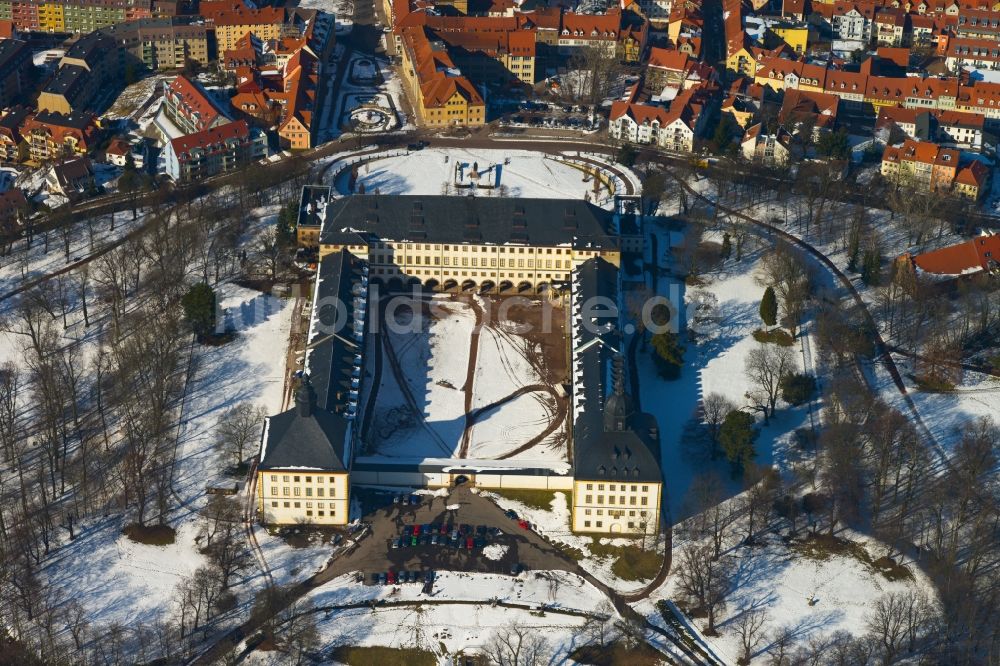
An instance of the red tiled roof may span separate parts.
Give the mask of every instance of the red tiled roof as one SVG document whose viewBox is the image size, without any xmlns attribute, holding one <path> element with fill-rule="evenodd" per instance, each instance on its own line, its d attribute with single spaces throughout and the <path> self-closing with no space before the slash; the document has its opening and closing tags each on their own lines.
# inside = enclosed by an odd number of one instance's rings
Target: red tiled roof
<svg viewBox="0 0 1000 666">
<path fill-rule="evenodd" d="M 243 139 L 249 137 L 249 127 L 246 121 L 238 120 L 206 130 L 172 139 L 171 144 L 175 154 L 179 156 L 197 148 L 205 148 L 234 138 Z"/>
<path fill-rule="evenodd" d="M 914 256 L 913 263 L 925 272 L 949 275 L 956 275 L 981 269 L 986 269 L 990 261 L 996 261 L 1000 256 L 1000 235 L 991 235 L 978 237 L 965 242 Z"/>
<path fill-rule="evenodd" d="M 203 89 L 183 76 L 177 76 L 168 87 L 168 93 L 179 98 L 184 111 L 188 114 L 193 115 L 197 113 L 200 119 L 200 124 L 207 126 L 211 124 L 221 117 L 225 116 Z"/>
</svg>

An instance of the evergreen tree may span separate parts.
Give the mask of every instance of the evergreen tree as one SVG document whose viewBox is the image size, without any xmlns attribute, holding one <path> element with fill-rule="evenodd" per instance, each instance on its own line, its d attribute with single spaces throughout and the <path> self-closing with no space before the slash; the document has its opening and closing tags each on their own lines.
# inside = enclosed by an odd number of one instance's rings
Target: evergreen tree
<svg viewBox="0 0 1000 666">
<path fill-rule="evenodd" d="M 881 280 L 881 253 L 877 247 L 871 247 L 865 251 L 862 261 L 861 279 L 866 285 L 873 286 L 877 286 Z"/>
<path fill-rule="evenodd" d="M 742 469 L 755 455 L 753 445 L 756 434 L 754 427 L 755 422 L 752 415 L 739 410 L 733 410 L 727 414 L 719 430 L 719 442 L 727 458 L 733 465 L 734 469 Z"/>
<path fill-rule="evenodd" d="M 768 286 L 765 290 L 760 304 L 759 313 L 764 324 L 769 327 L 775 326 L 777 321 L 777 304 L 775 292 L 772 286 Z"/>
<path fill-rule="evenodd" d="M 213 333 L 216 323 L 216 296 L 213 289 L 204 282 L 193 285 L 182 298 L 182 304 L 186 319 L 200 342 Z"/>
<path fill-rule="evenodd" d="M 803 404 L 811 399 L 816 390 L 816 381 L 813 376 L 805 373 L 792 373 L 784 375 L 781 379 L 779 383 L 782 393 L 782 397 L 785 402 L 793 406 L 797 406 Z"/>
<path fill-rule="evenodd" d="M 651 341 L 654 351 L 654 358 L 662 376 L 669 379 L 676 379 L 680 373 L 680 369 L 683 364 L 684 347 L 680 343 L 676 334 L 670 330 L 661 333 L 657 333 L 652 336 Z"/>
</svg>

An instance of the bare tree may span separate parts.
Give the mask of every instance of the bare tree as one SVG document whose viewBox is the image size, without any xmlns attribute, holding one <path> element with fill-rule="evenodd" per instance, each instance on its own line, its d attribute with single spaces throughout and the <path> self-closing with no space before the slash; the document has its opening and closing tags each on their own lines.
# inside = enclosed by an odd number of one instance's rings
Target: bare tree
<svg viewBox="0 0 1000 666">
<path fill-rule="evenodd" d="M 217 425 L 216 432 L 221 447 L 226 454 L 232 456 L 233 465 L 237 467 L 245 461 L 247 449 L 259 438 L 262 426 L 266 413 L 262 407 L 249 403 L 241 403 L 225 413 Z"/>
<path fill-rule="evenodd" d="M 736 619 L 734 623 L 734 629 L 740 640 L 742 655 L 739 660 L 739 664 L 749 664 L 754 651 L 764 638 L 762 630 L 768 618 L 768 614 L 765 608 L 750 608 L 742 612 Z"/>
<path fill-rule="evenodd" d="M 533 629 L 521 625 L 517 623 L 512 623 L 497 629 L 489 643 L 484 646 L 483 651 L 492 664 L 496 666 L 541 666 L 548 663 L 549 657 L 549 652 L 546 640 Z"/>
<path fill-rule="evenodd" d="M 702 400 L 702 419 L 707 427 L 711 448 L 711 456 L 714 460 L 719 454 L 718 447 L 719 443 L 718 438 L 720 429 L 726 415 L 739 407 L 719 393 L 711 393 Z"/>
<path fill-rule="evenodd" d="M 762 343 L 748 353 L 745 362 L 745 372 L 747 377 L 755 387 L 755 392 L 759 394 L 766 419 L 774 415 L 778 398 L 780 394 L 780 387 L 781 379 L 786 375 L 796 372 L 797 368 L 794 353 L 790 347 Z"/>
<path fill-rule="evenodd" d="M 715 559 L 710 545 L 688 544 L 680 553 L 677 571 L 677 581 L 680 590 L 690 602 L 696 604 L 695 610 L 706 613 L 708 621 L 706 633 L 714 635 L 716 616 L 725 608 L 725 597 L 729 587 L 729 582 L 726 565 Z"/>
</svg>

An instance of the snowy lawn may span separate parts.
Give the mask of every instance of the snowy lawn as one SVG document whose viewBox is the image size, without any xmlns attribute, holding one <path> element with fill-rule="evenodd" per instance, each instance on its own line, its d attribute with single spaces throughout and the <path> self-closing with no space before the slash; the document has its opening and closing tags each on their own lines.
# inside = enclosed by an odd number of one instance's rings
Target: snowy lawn
<svg viewBox="0 0 1000 666">
<path fill-rule="evenodd" d="M 323 652 L 339 645 L 402 647 L 420 647 L 440 654 L 442 646 L 448 655 L 488 644 L 497 629 L 514 623 L 532 628 L 545 636 L 554 663 L 560 663 L 581 642 L 580 629 L 584 618 L 553 612 L 540 612 L 541 607 L 589 612 L 607 612 L 616 617 L 614 610 L 601 604 L 604 597 L 601 592 L 575 575 L 565 572 L 525 572 L 516 577 L 500 575 L 443 571 L 438 573 L 430 597 L 421 593 L 422 585 L 370 586 L 356 582 L 353 574 L 340 577 L 311 592 L 305 599 L 318 608 L 359 603 L 380 599 L 390 603 L 422 601 L 420 606 L 362 608 L 316 613 Z M 258 664 L 278 664 L 282 656 L 257 652 L 247 662 Z M 537 610 L 491 606 L 490 599 L 508 603 L 521 604 Z M 479 604 L 448 604 L 449 601 L 475 601 Z"/>
<path fill-rule="evenodd" d="M 374 161 L 362 167 L 358 180 L 369 194 L 377 190 L 382 194 L 412 194 L 441 195 L 447 187 L 450 193 L 467 194 L 475 193 L 479 196 L 503 195 L 513 197 L 582 199 L 592 196 L 592 181 L 583 182 L 583 174 L 580 170 L 547 158 L 541 153 L 519 150 L 468 150 L 455 148 L 443 149 L 430 148 L 405 155 Z M 490 170 L 492 189 L 455 188 L 456 165 L 463 166 L 463 174 L 476 165 L 481 174 Z M 345 191 L 347 174 L 343 183 L 338 182 L 338 190 Z"/>
<path fill-rule="evenodd" d="M 726 663 L 735 663 L 741 652 L 735 621 L 746 609 L 766 608 L 765 635 L 772 636 L 780 629 L 789 629 L 796 645 L 843 630 L 858 636 L 865 633 L 867 618 L 874 600 L 886 593 L 916 591 L 934 595 L 933 583 L 911 562 L 904 561 L 912 578 L 890 580 L 865 559 L 876 560 L 884 554 L 884 547 L 877 542 L 857 533 L 843 531 L 836 536 L 855 542 L 858 555 L 825 553 L 819 557 L 808 556 L 799 548 L 792 550 L 779 538 L 771 536 L 764 545 L 753 548 L 739 547 L 723 556 L 731 566 L 726 567 L 734 575 L 733 590 L 727 597 L 725 611 L 716 619 L 720 636 L 703 638 Z M 634 606 L 654 623 L 662 625 L 663 621 L 655 604 L 657 600 L 674 598 L 676 594 L 676 579 L 672 577 L 648 599 Z M 768 664 L 768 655 L 763 651 L 770 641 L 765 640 L 755 653 L 753 664 Z M 699 633 L 706 623 L 704 617 L 690 620 L 690 626 Z M 680 544 L 675 544 L 675 561 Z"/>
<path fill-rule="evenodd" d="M 472 336 L 477 323 L 475 310 L 469 303 L 438 295 L 429 304 L 407 299 L 408 308 L 396 310 L 397 325 L 387 325 L 382 337 L 385 345 L 391 345 L 391 350 L 382 349 L 383 361 L 374 421 L 375 452 L 381 456 L 415 458 L 463 458 L 485 460 L 508 457 L 518 460 L 566 461 L 565 447 L 553 446 L 561 432 L 559 428 L 538 445 L 512 456 L 514 450 L 541 436 L 558 412 L 555 401 L 529 359 L 529 341 L 501 323 L 483 328 L 478 338 Z M 471 390 L 470 406 L 476 419 L 465 446 L 463 440 L 466 424 L 466 388 Z M 467 387 L 473 340 L 478 342 L 471 387 Z M 420 319 L 414 327 L 414 311 Z"/>
</svg>

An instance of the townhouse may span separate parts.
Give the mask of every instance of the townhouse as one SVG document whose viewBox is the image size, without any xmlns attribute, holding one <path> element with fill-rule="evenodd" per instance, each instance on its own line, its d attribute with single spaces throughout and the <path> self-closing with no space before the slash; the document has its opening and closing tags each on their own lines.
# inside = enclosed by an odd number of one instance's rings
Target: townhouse
<svg viewBox="0 0 1000 666">
<path fill-rule="evenodd" d="M 211 58 L 209 43 L 209 29 L 202 19 L 194 17 L 171 17 L 143 19 L 115 25 L 105 29 L 102 33 L 116 40 L 122 49 L 133 59 L 151 70 L 178 69 L 185 67 L 189 61 L 202 65 L 207 65 Z"/>
<path fill-rule="evenodd" d="M 85 34 L 121 23 L 159 16 L 171 16 L 177 13 L 176 3 L 144 0 L 0 0 L 0 19 L 10 20 L 19 30 L 44 32 Z"/>
<path fill-rule="evenodd" d="M 907 138 L 935 142 L 946 147 L 968 149 L 978 151 L 982 151 L 987 135 L 993 142 L 992 135 L 986 134 L 986 117 L 982 114 L 940 109 L 934 110 L 927 110 L 899 107 L 887 107 L 880 110 L 876 123 L 876 133 L 887 132 L 887 137 L 891 137 L 891 131 L 894 126 Z"/>
<path fill-rule="evenodd" d="M 704 82 L 715 83 L 719 77 L 709 65 L 699 62 L 689 54 L 678 50 L 653 47 L 650 51 L 643 78 L 643 94 L 650 96 L 662 94 L 666 89 L 681 90 L 699 86 Z"/>
<path fill-rule="evenodd" d="M 438 40 L 432 41 L 423 27 L 407 27 L 403 29 L 402 76 L 421 123 L 432 128 L 455 125 L 472 127 L 485 125 L 486 119 L 485 102 L 469 78 L 463 75 L 450 56 L 444 43 Z"/>
<path fill-rule="evenodd" d="M 167 117 L 183 133 L 188 134 L 204 131 L 230 122 L 229 117 L 201 86 L 183 76 L 176 76 L 164 90 L 162 110 Z"/>
<path fill-rule="evenodd" d="M 960 153 L 956 150 L 942 147 L 934 143 L 907 139 L 899 146 L 887 146 L 883 153 L 880 171 L 883 178 L 894 184 L 926 193 L 941 192 L 950 192 L 959 166 Z"/>
<path fill-rule="evenodd" d="M 100 130 L 95 115 L 79 112 L 64 114 L 56 112 L 40 111 L 26 119 L 20 131 L 29 148 L 29 158 L 35 162 L 39 163 L 66 156 L 85 155 L 97 146 L 100 138 Z"/>
<path fill-rule="evenodd" d="M 668 107 L 632 101 L 617 101 L 612 104 L 609 120 L 609 134 L 612 138 L 637 144 L 654 145 L 672 151 L 688 153 L 694 152 L 694 139 L 703 134 L 709 113 L 705 112 L 711 95 L 717 89 L 709 84 L 680 91 L 670 102 Z"/>
<path fill-rule="evenodd" d="M 794 144 L 792 135 L 784 127 L 778 126 L 773 132 L 769 132 L 762 123 L 757 123 L 746 130 L 740 145 L 741 156 L 748 161 L 761 163 L 770 166 L 784 166 L 798 153 Z"/>
<path fill-rule="evenodd" d="M 208 129 L 172 139 L 164 147 L 167 175 L 179 183 L 195 181 L 242 168 L 267 156 L 267 137 L 258 129 L 249 127 L 246 121 L 240 120 L 212 127 Z"/>
<path fill-rule="evenodd" d="M 22 128 L 32 112 L 25 106 L 18 105 L 6 109 L 0 117 L 0 160 L 11 162 L 17 162 L 27 158 L 28 154 L 22 154 L 22 144 L 24 140 L 22 133 Z"/>
<path fill-rule="evenodd" d="M 239 40 L 249 33 L 263 41 L 280 39 L 285 23 L 285 10 L 279 7 L 264 6 L 258 9 L 250 8 L 238 0 L 231 2 L 223 0 L 212 0 L 201 3 L 199 11 L 209 25 L 213 26 L 217 45 L 217 53 L 222 54 L 234 48 Z"/>
</svg>

